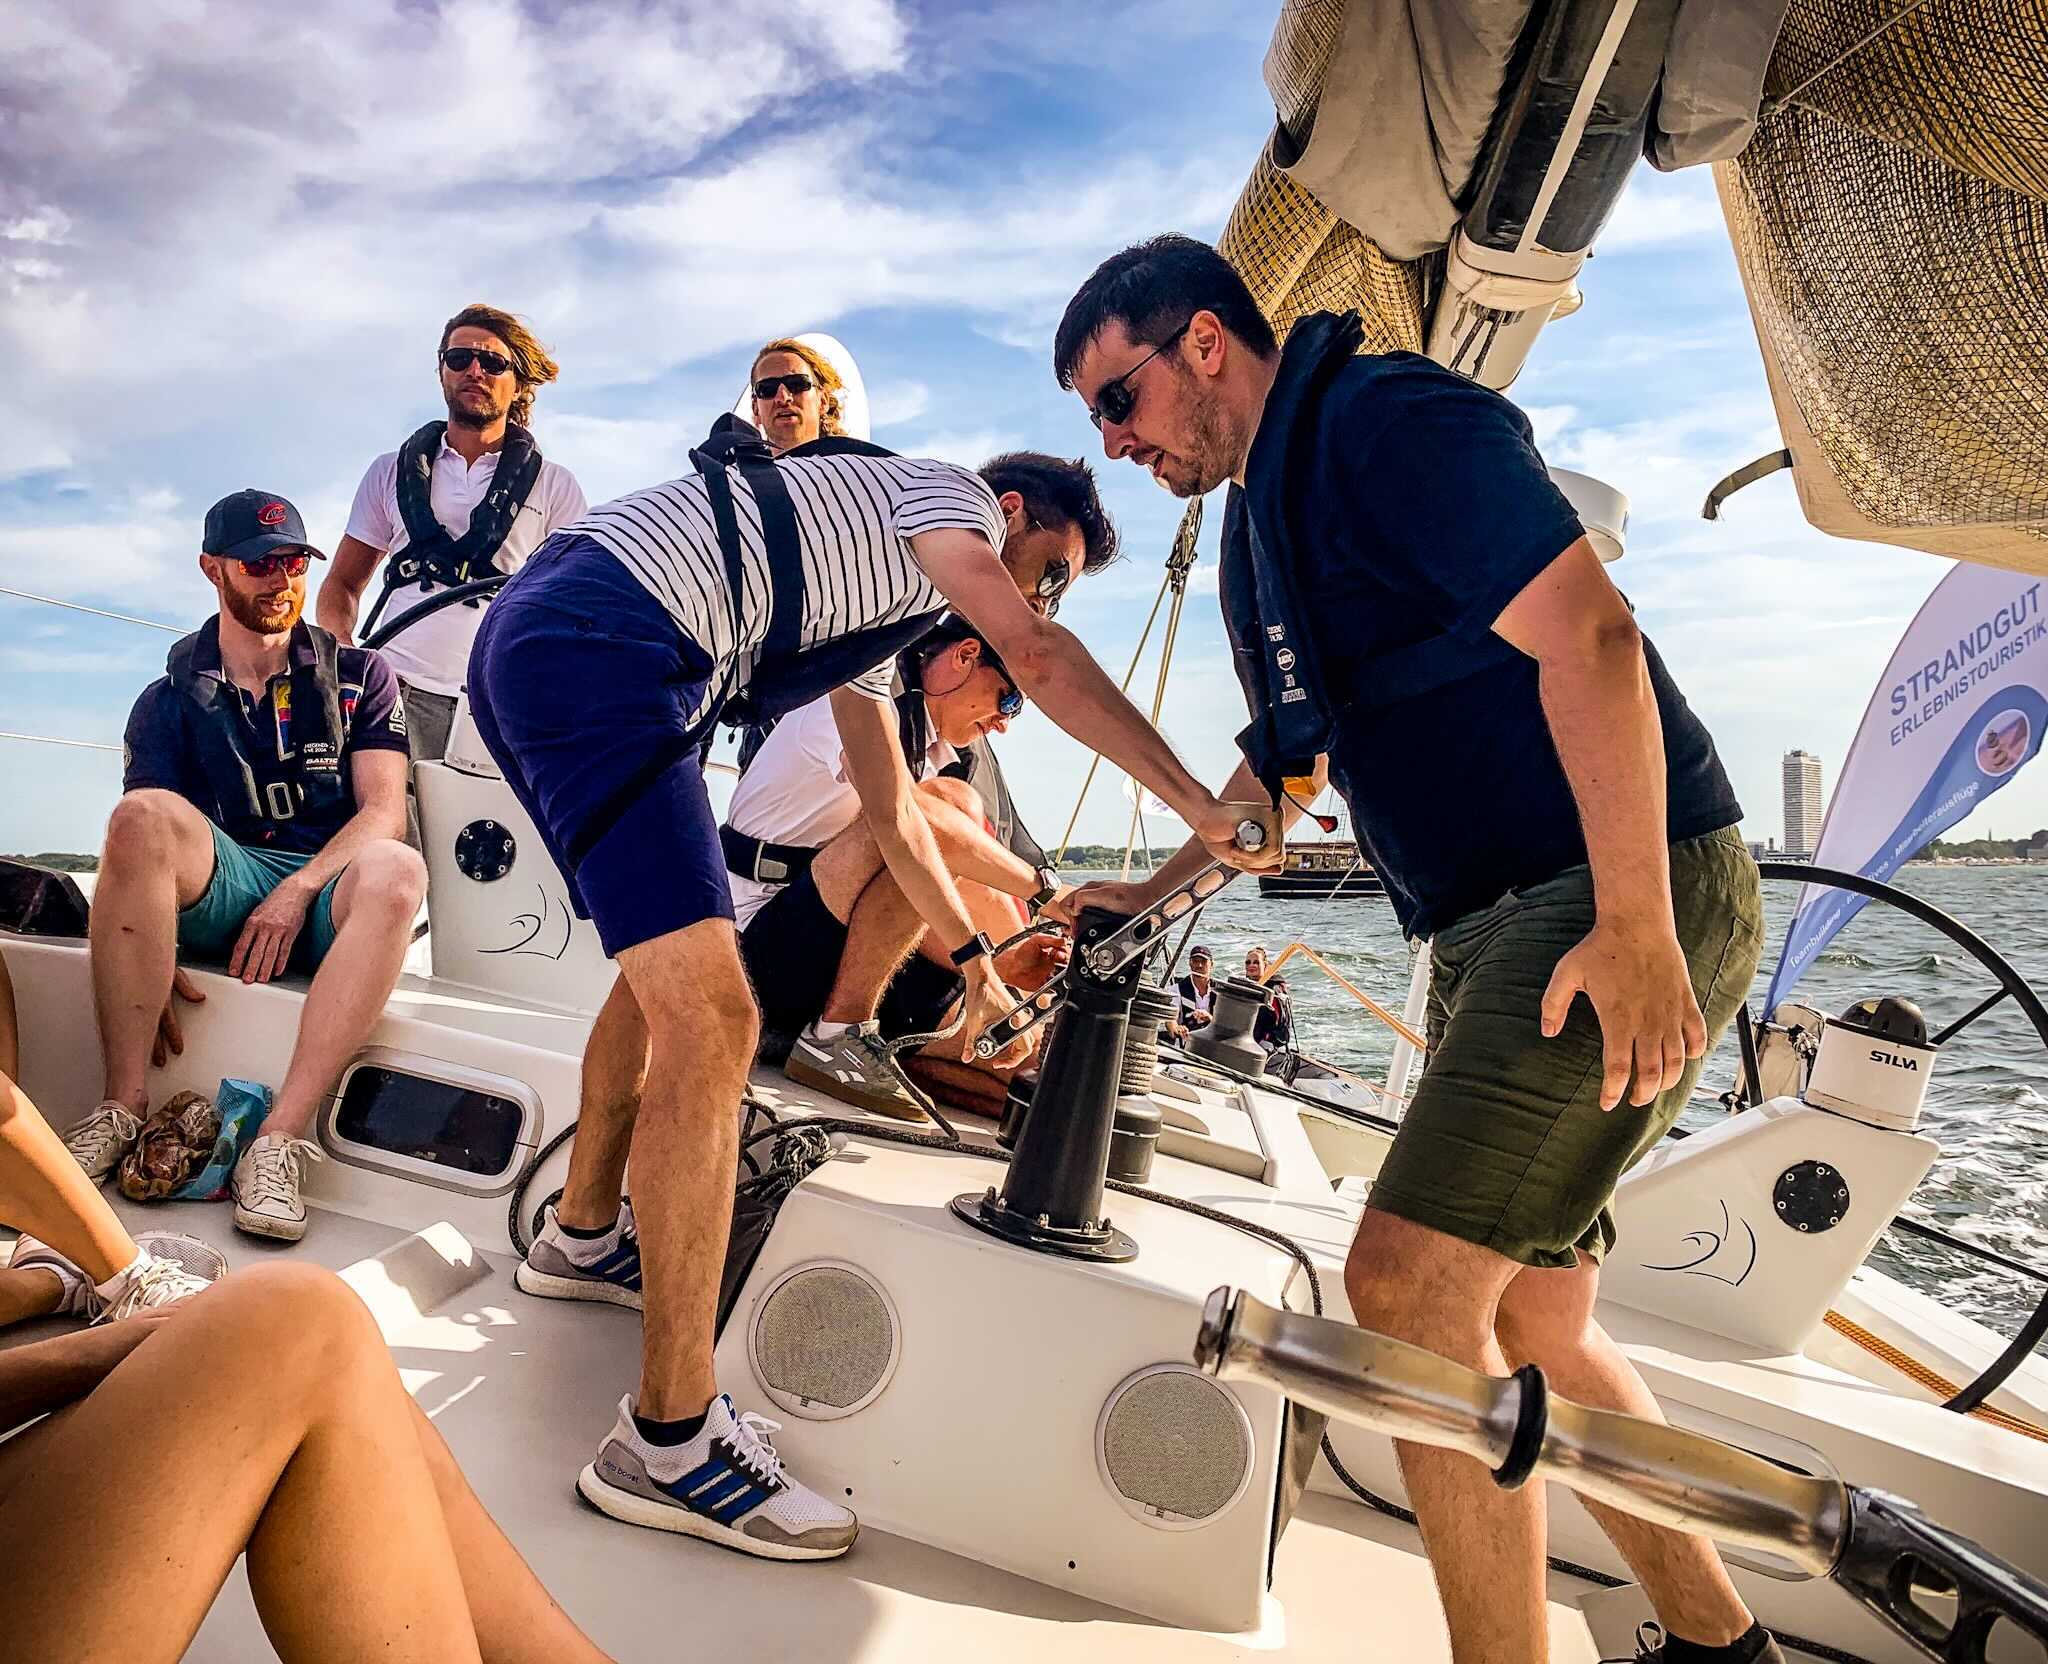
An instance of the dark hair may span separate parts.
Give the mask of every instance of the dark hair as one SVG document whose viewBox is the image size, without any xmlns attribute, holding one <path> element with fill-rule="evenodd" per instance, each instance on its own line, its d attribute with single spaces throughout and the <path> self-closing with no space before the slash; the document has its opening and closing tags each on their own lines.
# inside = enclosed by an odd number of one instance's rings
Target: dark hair
<svg viewBox="0 0 2048 1664">
<path fill-rule="evenodd" d="M 535 392 L 540 386 L 556 380 L 560 367 L 519 316 L 485 303 L 471 303 L 447 321 L 440 336 L 440 350 L 445 350 L 450 338 L 457 328 L 471 327 L 487 330 L 505 343 L 512 360 L 519 389 L 508 411 L 508 420 L 523 427 L 530 426 Z"/>
<path fill-rule="evenodd" d="M 1065 460 L 1039 452 L 1015 451 L 994 456 L 979 469 L 980 476 L 998 498 L 1012 490 L 1020 496 L 1031 519 L 1044 528 L 1078 526 L 1084 539 L 1083 571 L 1092 573 L 1114 562 L 1120 554 L 1118 534 L 1101 501 L 1092 469 L 1084 459 Z"/>
<path fill-rule="evenodd" d="M 1100 264 L 1071 299 L 1055 334 L 1054 369 L 1060 387 L 1071 389 L 1074 368 L 1081 354 L 1110 322 L 1119 322 L 1135 344 L 1158 346 L 1200 310 L 1211 311 L 1227 330 L 1263 359 L 1278 351 L 1273 328 L 1237 270 L 1211 246 L 1181 234 L 1167 233 L 1129 247 Z"/>
</svg>

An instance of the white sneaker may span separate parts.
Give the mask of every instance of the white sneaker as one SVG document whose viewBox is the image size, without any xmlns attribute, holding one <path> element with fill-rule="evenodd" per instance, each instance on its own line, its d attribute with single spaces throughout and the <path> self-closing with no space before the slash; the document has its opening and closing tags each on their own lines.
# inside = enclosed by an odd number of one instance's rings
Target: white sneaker
<svg viewBox="0 0 2048 1664">
<path fill-rule="evenodd" d="M 693 1536 L 761 1557 L 782 1560 L 824 1559 L 843 1555 L 859 1533 L 856 1516 L 792 1478 L 768 1438 L 780 1425 L 756 1413 L 736 1414 L 730 1398 L 721 1394 L 712 1401 L 698 1436 L 678 1446 L 654 1446 L 638 1435 L 630 1398 L 621 1399 L 617 1424 L 578 1479 L 579 1494 L 603 1512 L 626 1523 Z"/>
<path fill-rule="evenodd" d="M 146 1258 L 109 1302 L 101 1302 L 95 1294 L 94 1303 L 102 1307 L 94 1322 L 116 1322 L 144 1311 L 169 1306 L 206 1290 L 227 1271 L 225 1260 L 217 1251 L 197 1239 L 171 1232 L 144 1232 L 134 1239 Z"/>
<path fill-rule="evenodd" d="M 64 1144 L 90 1178 L 97 1183 L 111 1172 L 141 1133 L 141 1120 L 116 1100 L 106 1100 L 64 1137 Z"/>
<path fill-rule="evenodd" d="M 120 1320 L 144 1310 L 168 1306 L 204 1290 L 226 1273 L 226 1259 L 203 1241 L 178 1233 L 160 1231 L 140 1233 L 134 1240 L 144 1258 L 110 1300 L 102 1298 L 86 1271 L 51 1247 L 25 1234 L 19 1236 L 10 1265 L 14 1269 L 47 1271 L 59 1278 L 63 1295 L 54 1315 L 82 1316 L 95 1323 Z"/>
<path fill-rule="evenodd" d="M 324 1160 L 324 1154 L 314 1142 L 284 1134 L 266 1134 L 259 1136 L 238 1161 L 231 1180 L 235 1227 L 249 1234 L 287 1241 L 301 1240 L 307 1228 L 307 1212 L 301 1192 L 301 1160 Z"/>
</svg>

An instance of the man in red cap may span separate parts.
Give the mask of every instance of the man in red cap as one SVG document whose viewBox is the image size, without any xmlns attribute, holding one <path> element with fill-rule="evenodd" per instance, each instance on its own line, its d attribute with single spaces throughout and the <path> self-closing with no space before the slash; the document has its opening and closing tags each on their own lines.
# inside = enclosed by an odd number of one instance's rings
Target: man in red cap
<svg viewBox="0 0 2048 1664">
<path fill-rule="evenodd" d="M 318 1103 L 367 1036 L 397 979 L 427 881 L 423 861 L 404 843 L 407 740 L 395 673 L 375 654 L 344 645 L 302 619 L 312 548 L 297 509 L 276 494 L 244 489 L 209 510 L 198 566 L 219 594 L 218 615 L 170 649 L 166 673 L 137 699 L 126 732 L 124 794 L 111 816 L 91 916 L 91 964 L 105 1072 L 102 1103 L 65 1140 L 91 1177 L 104 1176 L 135 1139 L 149 1107 L 146 1068 L 182 1046 L 171 996 L 204 998 L 175 965 L 178 949 L 220 960 L 246 983 L 269 981 L 289 969 L 313 974 L 293 1055 L 262 1129 L 234 1171 L 235 1224 L 255 1235 L 296 1241 L 306 1230 L 300 1163 L 320 1153 L 309 1137 Z"/>
</svg>

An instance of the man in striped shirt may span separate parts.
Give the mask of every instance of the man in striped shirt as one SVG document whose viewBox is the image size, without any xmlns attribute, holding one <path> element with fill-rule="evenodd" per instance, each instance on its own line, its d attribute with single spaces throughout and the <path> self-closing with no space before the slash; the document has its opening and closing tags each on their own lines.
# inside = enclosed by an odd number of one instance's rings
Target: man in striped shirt
<svg viewBox="0 0 2048 1664">
<path fill-rule="evenodd" d="M 1197 782 L 1049 609 L 1087 553 L 1085 529 L 1027 488 L 995 491 L 973 471 L 943 462 L 878 454 L 825 454 L 726 468 L 669 481 L 601 507 L 544 546 L 487 613 L 470 664 L 469 691 L 477 728 L 622 974 L 595 1026 L 586 1060 L 577 1165 L 617 1196 L 630 1141 L 640 1217 L 551 1219 L 554 1260 L 521 1268 L 527 1291 L 640 1306 L 642 1239 L 647 1283 L 641 1380 L 579 1489 L 612 1516 L 783 1560 L 841 1555 L 858 1532 L 854 1515 L 793 1480 L 756 1425 L 717 1392 L 712 1362 L 716 1306 L 730 1225 L 739 1106 L 760 1022 L 739 955 L 723 854 L 699 766 L 701 741 L 722 704 L 745 691 L 761 711 L 789 710 L 828 690 L 850 780 L 867 805 L 887 869 L 966 979 L 962 1053 L 1011 1003 L 918 808 L 889 693 L 890 660 L 951 607 L 972 621 L 1024 690 L 1067 731 L 1152 787 L 1218 855 L 1244 865 L 1270 865 L 1280 846 L 1270 810 L 1222 803 Z M 802 583 L 775 582 L 764 518 L 793 528 Z M 1234 829 L 1247 816 L 1267 827 L 1264 859 L 1236 851 Z"/>
</svg>

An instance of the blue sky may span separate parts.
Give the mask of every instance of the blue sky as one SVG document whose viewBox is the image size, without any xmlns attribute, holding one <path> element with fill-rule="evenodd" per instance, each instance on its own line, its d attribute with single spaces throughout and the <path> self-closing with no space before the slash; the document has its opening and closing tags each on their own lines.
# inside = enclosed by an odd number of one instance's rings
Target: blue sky
<svg viewBox="0 0 2048 1664">
<path fill-rule="evenodd" d="M 441 319 L 475 298 L 526 313 L 565 367 L 538 407 L 539 439 L 596 501 L 673 474 L 711 416 L 731 403 L 758 340 L 799 329 L 830 329 L 861 361 L 884 443 L 970 462 L 1015 445 L 1100 456 L 1080 407 L 1050 379 L 1050 330 L 1073 287 L 1105 253 L 1162 228 L 1215 236 L 1271 125 L 1260 69 L 1272 11 L 1224 4 L 904 6 L 858 0 L 732 6 L 308 0 L 286 12 L 246 0 L 113 0 L 87 9 L 28 0 L 0 60 L 0 517 L 0 584 L 191 626 L 211 598 L 192 561 L 206 504 L 244 484 L 284 492 L 331 548 L 365 464 L 437 411 L 431 356 Z M 1711 482 L 1779 442 L 1709 176 L 1638 174 L 1585 275 L 1585 310 L 1548 330 L 1512 395 L 1530 411 L 1550 460 L 1602 476 L 1632 497 L 1634 529 L 1617 577 L 1722 746 L 1757 839 L 1779 832 L 1779 755 L 1803 745 L 1835 771 L 1890 647 L 1945 563 L 1810 532 L 1783 476 L 1750 488 L 1712 525 L 1697 510 Z M 0 729 L 112 742 L 170 637 L 0 598 Z M 119 783 L 115 756 L 0 740 L 0 850 L 93 848 Z M 1179 507 L 1127 464 L 1102 466 L 1131 558 L 1082 587 L 1061 617 L 1120 675 L 1151 602 Z M 1243 716 L 1214 604 L 1217 503 L 1176 656 L 1164 727 L 1201 775 L 1221 779 Z M 1004 746 L 1013 785 L 1042 839 L 1065 826 L 1087 757 L 1034 712 Z M 2014 834 L 2048 823 L 2048 770 L 2024 773 L 1964 829 Z M 1076 836 L 1121 841 L 1130 804 L 1100 776 Z"/>
</svg>

